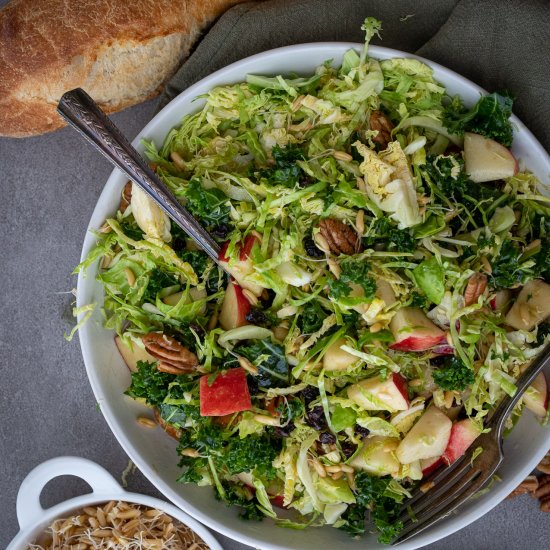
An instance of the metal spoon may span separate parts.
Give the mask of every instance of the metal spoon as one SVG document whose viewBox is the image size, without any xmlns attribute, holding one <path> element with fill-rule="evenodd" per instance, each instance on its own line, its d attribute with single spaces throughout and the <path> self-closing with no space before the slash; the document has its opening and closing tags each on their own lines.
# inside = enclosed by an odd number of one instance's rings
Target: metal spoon
<svg viewBox="0 0 550 550">
<path fill-rule="evenodd" d="M 189 212 L 177 200 L 166 185 L 161 181 L 147 163 L 133 147 L 116 126 L 106 115 L 86 92 L 79 87 L 64 94 L 60 99 L 57 110 L 61 116 L 111 162 L 114 166 L 118 168 L 152 198 L 183 231 L 223 269 L 227 272 L 226 268 L 219 262 L 219 246 L 209 234 Z"/>
</svg>

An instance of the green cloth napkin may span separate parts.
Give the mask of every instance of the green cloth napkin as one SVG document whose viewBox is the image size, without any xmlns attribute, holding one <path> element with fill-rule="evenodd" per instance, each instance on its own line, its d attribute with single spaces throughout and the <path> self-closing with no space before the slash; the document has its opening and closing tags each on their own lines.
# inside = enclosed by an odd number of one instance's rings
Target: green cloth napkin
<svg viewBox="0 0 550 550">
<path fill-rule="evenodd" d="M 550 150 L 550 2 L 545 0 L 376 0 L 273 0 L 241 4 L 230 9 L 213 26 L 168 84 L 160 100 L 159 109 L 180 92 L 212 72 L 240 59 L 265 50 L 297 43 L 324 41 L 340 41 L 363 42 L 364 37 L 360 27 L 366 16 L 374 16 L 383 22 L 382 39 L 375 39 L 373 43 L 417 54 L 441 64 L 472 80 L 489 91 L 510 90 L 517 98 L 514 111 L 538 138 L 546 149 Z"/>
</svg>

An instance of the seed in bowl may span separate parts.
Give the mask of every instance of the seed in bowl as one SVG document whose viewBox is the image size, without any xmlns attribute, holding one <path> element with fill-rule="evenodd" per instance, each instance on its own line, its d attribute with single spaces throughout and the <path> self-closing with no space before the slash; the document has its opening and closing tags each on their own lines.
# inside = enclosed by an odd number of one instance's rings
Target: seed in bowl
<svg viewBox="0 0 550 550">
<path fill-rule="evenodd" d="M 79 513 L 69 517 L 58 519 L 51 524 L 36 542 L 27 546 L 27 550 L 51 550 L 62 549 L 82 550 L 111 548 L 116 549 L 123 548 L 127 550 L 139 549 L 164 550 L 208 550 L 208 545 L 191 529 L 160 510 L 130 503 L 110 501 L 102 506 L 83 508 Z"/>
</svg>

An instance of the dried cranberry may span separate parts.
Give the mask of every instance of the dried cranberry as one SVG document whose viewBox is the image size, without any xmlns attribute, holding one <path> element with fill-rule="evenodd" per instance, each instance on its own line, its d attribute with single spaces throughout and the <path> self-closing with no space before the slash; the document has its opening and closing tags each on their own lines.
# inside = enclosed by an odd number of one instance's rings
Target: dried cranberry
<svg viewBox="0 0 550 550">
<path fill-rule="evenodd" d="M 189 325 L 189 328 L 192 329 L 200 340 L 203 340 L 205 336 L 205 331 L 200 325 L 193 323 Z"/>
<path fill-rule="evenodd" d="M 277 437 L 281 437 L 282 438 L 290 436 L 290 435 L 295 428 L 295 424 L 291 421 L 289 421 L 287 425 L 281 427 L 277 427 L 274 429 L 274 433 Z"/>
<path fill-rule="evenodd" d="M 310 385 L 303 389 L 301 393 L 304 399 L 306 405 L 318 398 L 320 394 L 318 388 L 314 386 Z"/>
<path fill-rule="evenodd" d="M 314 183 L 314 181 L 310 176 L 306 175 L 302 175 L 298 181 L 298 185 L 300 188 L 304 188 L 310 186 Z"/>
<path fill-rule="evenodd" d="M 322 406 L 316 406 L 306 414 L 306 423 L 318 431 L 321 431 L 327 428 L 327 424 L 325 415 Z"/>
<path fill-rule="evenodd" d="M 354 430 L 356 435 L 357 435 L 361 437 L 366 437 L 370 434 L 370 430 L 359 425 L 356 425 Z"/>
<path fill-rule="evenodd" d="M 332 444 L 336 443 L 336 438 L 332 433 L 328 432 L 322 432 L 319 437 L 319 441 L 323 444 Z"/>
<path fill-rule="evenodd" d="M 254 377 L 252 376 L 247 376 L 247 383 L 250 395 L 253 396 L 258 394 L 259 392 L 259 387 L 258 383 Z"/>
<path fill-rule="evenodd" d="M 304 249 L 307 255 L 313 258 L 317 259 L 321 259 L 325 257 L 324 252 L 317 247 L 313 239 L 307 236 L 303 241 Z"/>
<path fill-rule="evenodd" d="M 346 458 L 350 458 L 355 452 L 357 448 L 357 445 L 356 445 L 350 441 L 345 441 L 341 443 L 341 448 L 343 453 Z"/>
</svg>

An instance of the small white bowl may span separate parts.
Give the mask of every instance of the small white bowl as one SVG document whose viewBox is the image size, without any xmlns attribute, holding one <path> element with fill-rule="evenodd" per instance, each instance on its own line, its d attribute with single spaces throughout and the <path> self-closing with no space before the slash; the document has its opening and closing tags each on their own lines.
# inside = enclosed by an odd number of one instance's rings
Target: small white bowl
<svg viewBox="0 0 550 550">
<path fill-rule="evenodd" d="M 205 527 L 173 505 L 156 498 L 123 490 L 113 476 L 100 466 L 90 460 L 78 457 L 65 456 L 52 459 L 41 464 L 32 470 L 22 482 L 17 497 L 17 515 L 20 531 L 10 544 L 6 550 L 25 550 L 28 544 L 32 543 L 57 519 L 71 516 L 86 506 L 94 506 L 114 500 L 141 505 L 160 510 L 189 527 L 213 550 L 222 550 L 221 546 L 214 537 Z M 81 478 L 91 486 L 92 492 L 60 503 L 48 509 L 41 508 L 40 495 L 44 487 L 51 480 L 62 475 L 71 475 Z"/>
<path fill-rule="evenodd" d="M 94 314 L 80 330 L 80 341 L 89 379 L 101 410 L 113 433 L 132 460 L 150 481 L 171 501 L 208 526 L 231 538 L 263 550 L 317 550 L 321 548 L 367 548 L 371 550 L 385 548 L 373 535 L 356 541 L 343 532 L 330 527 L 295 530 L 280 528 L 267 518 L 262 523 L 241 521 L 238 517 L 238 511 L 227 507 L 215 499 L 213 488 L 177 483 L 180 471 L 177 466 L 176 443 L 161 430 L 144 430 L 136 421 L 136 417 L 146 413 L 148 409 L 123 394 L 130 383 L 130 374 L 114 344 L 112 332 L 104 329 L 100 308 L 103 303 L 103 287 L 95 278 L 98 269 L 95 263 L 86 275 L 80 274 L 78 280 L 77 307 L 97 303 Z M 362 45 L 351 43 L 311 43 L 280 48 L 249 57 L 219 70 L 184 91 L 156 115 L 132 143 L 142 153 L 141 138 L 152 139 L 159 147 L 170 129 L 179 125 L 183 115 L 195 112 L 204 105 L 204 99 L 194 99 L 216 86 L 244 81 L 248 73 L 267 75 L 295 73 L 302 75 L 312 74 L 316 67 L 331 58 L 337 65 L 349 48 L 361 49 Z M 400 550 L 416 549 L 449 535 L 479 518 L 493 508 L 514 489 L 542 458 L 550 446 L 550 430 L 541 426 L 530 412 L 526 413 L 504 444 L 505 458 L 499 472 L 502 482 L 494 485 L 488 493 L 465 504 L 459 511 L 401 545 Z M 459 94 L 467 105 L 473 105 L 484 90 L 455 72 L 435 63 L 404 52 L 380 47 L 370 47 L 369 53 L 373 58 L 382 59 L 401 57 L 420 59 L 433 68 L 435 78 L 446 87 L 450 95 Z M 529 167 L 545 184 L 550 182 L 550 157 L 521 121 L 514 115 L 511 119 L 515 127 L 513 151 L 522 168 Z M 128 179 L 115 169 L 109 178 L 93 212 L 89 227 L 96 230 L 117 211 L 121 190 Z M 94 235 L 89 232 L 85 237 L 82 254 L 83 260 L 96 242 Z"/>
</svg>

